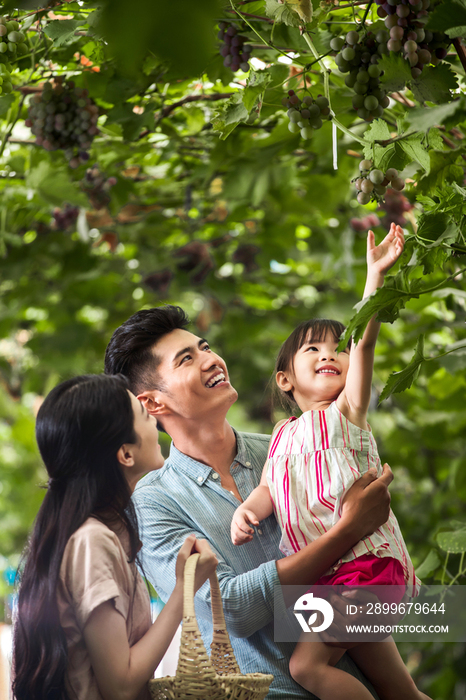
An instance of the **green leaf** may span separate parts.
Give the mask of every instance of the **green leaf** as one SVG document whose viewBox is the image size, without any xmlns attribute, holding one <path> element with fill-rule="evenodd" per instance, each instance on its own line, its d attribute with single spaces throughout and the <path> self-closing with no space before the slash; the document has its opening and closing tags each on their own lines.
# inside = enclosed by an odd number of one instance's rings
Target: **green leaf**
<svg viewBox="0 0 466 700">
<path fill-rule="evenodd" d="M 297 13 L 286 4 L 278 2 L 275 0 L 266 0 L 266 14 L 278 23 L 283 23 L 288 26 L 295 27 L 300 27 L 302 24 L 301 20 Z"/>
<path fill-rule="evenodd" d="M 249 113 L 242 101 L 242 94 L 238 92 L 231 96 L 222 107 L 215 112 L 212 121 L 213 129 L 219 132 L 222 140 L 226 139 L 228 136 L 236 127 L 241 122 L 245 122 L 249 117 Z"/>
<path fill-rule="evenodd" d="M 0 117 L 4 117 L 7 113 L 10 108 L 15 101 L 16 97 L 14 94 L 9 94 L 0 96 Z"/>
<path fill-rule="evenodd" d="M 443 140 L 440 130 L 436 128 L 430 128 L 427 135 L 429 147 L 430 149 L 439 150 L 444 150 L 446 147 L 445 143 Z M 430 169 L 430 156 L 428 156 L 429 163 L 428 166 L 427 171 L 431 170 Z"/>
<path fill-rule="evenodd" d="M 55 20 L 46 25 L 44 32 L 49 38 L 53 40 L 54 44 L 57 48 L 61 46 L 70 44 L 80 39 L 80 37 L 75 35 L 76 29 L 86 23 L 83 21 L 66 19 L 68 20 Z"/>
<path fill-rule="evenodd" d="M 372 143 L 375 141 L 383 141 L 391 139 L 391 133 L 387 124 L 383 119 L 375 119 L 370 125 L 368 129 L 364 132 L 364 138 Z"/>
<path fill-rule="evenodd" d="M 465 529 L 454 532 L 442 532 L 437 535 L 437 543 L 441 549 L 447 552 L 456 554 L 466 552 L 466 529 Z"/>
<path fill-rule="evenodd" d="M 437 5 L 433 11 L 429 12 L 429 18 L 425 26 L 435 32 L 445 32 L 450 29 L 460 27 L 466 25 L 466 0 L 442 0 L 444 1 Z"/>
<path fill-rule="evenodd" d="M 429 101 L 438 104 L 449 102 L 452 98 L 451 90 L 456 90 L 458 87 L 457 78 L 451 69 L 447 64 L 442 62 L 436 66 L 425 67 L 419 78 L 415 80 L 411 80 L 411 89 L 416 99 L 421 102 Z"/>
<path fill-rule="evenodd" d="M 407 112 L 406 117 L 406 121 L 412 126 L 414 130 L 422 131 L 426 131 L 430 128 L 442 124 L 447 118 L 453 116 L 460 106 L 460 100 L 455 100 L 450 103 L 439 105 L 441 106 L 427 108 L 425 107 L 412 109 Z"/>
<path fill-rule="evenodd" d="M 420 238 L 426 239 L 430 241 L 435 241 L 443 234 L 449 223 L 449 216 L 445 213 L 440 212 L 436 213 L 423 213 L 419 218 L 417 236 Z"/>
<path fill-rule="evenodd" d="M 410 363 L 402 370 L 398 372 L 393 372 L 390 376 L 379 398 L 379 404 L 394 393 L 400 393 L 411 387 L 418 375 L 422 364 L 425 360 L 423 355 L 424 347 L 424 335 L 420 335 L 418 339 L 416 349 Z"/>
<path fill-rule="evenodd" d="M 81 192 L 77 188 L 71 181 L 68 174 L 63 170 L 58 170 L 51 165 L 48 161 L 42 160 L 36 168 L 31 169 L 26 181 L 29 188 L 36 189 L 44 200 L 56 206 L 63 206 L 63 202 L 85 207 L 88 203 L 86 196 Z"/>
<path fill-rule="evenodd" d="M 267 71 L 250 71 L 247 82 L 247 85 L 242 94 L 242 102 L 249 114 L 256 105 L 259 97 L 262 96 L 267 86 L 271 81 L 271 74 Z"/>
<path fill-rule="evenodd" d="M 406 85 L 406 83 L 412 80 L 411 71 L 410 67 L 407 61 L 397 54 L 391 51 L 389 55 L 383 55 L 377 64 L 384 72 L 380 79 L 383 89 L 387 92 L 395 92 L 403 89 Z"/>
<path fill-rule="evenodd" d="M 422 142 L 424 135 L 422 134 L 413 134 L 407 138 L 403 139 L 398 142 L 401 147 L 408 157 L 410 157 L 412 161 L 418 162 L 426 172 L 430 169 L 430 160 L 429 155 Z"/>
<path fill-rule="evenodd" d="M 420 566 L 416 567 L 416 574 L 421 580 L 428 577 L 435 572 L 440 565 L 441 564 L 441 560 L 436 550 L 431 550 L 425 559 Z"/>
</svg>

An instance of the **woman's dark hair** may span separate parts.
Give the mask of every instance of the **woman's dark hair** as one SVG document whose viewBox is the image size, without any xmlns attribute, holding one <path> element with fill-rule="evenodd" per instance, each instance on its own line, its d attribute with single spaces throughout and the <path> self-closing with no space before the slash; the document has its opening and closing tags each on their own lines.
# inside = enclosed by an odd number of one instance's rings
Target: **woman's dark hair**
<svg viewBox="0 0 466 700">
<path fill-rule="evenodd" d="M 163 391 L 163 382 L 156 372 L 162 358 L 153 353 L 153 348 L 160 339 L 169 333 L 177 329 L 185 329 L 190 323 L 189 318 L 180 306 L 166 305 L 137 312 L 115 330 L 107 347 L 105 357 L 105 373 L 111 375 L 121 373 L 128 378 L 130 389 L 136 396 L 143 391 L 158 389 Z"/>
<path fill-rule="evenodd" d="M 275 394 L 284 408 L 292 413 L 296 410 L 297 404 L 291 391 L 285 392 L 278 387 L 275 381 L 276 374 L 281 371 L 286 372 L 293 368 L 294 364 L 294 359 L 298 351 L 307 341 L 320 342 L 324 340 L 328 332 L 332 333 L 336 343 L 339 342 L 341 336 L 345 329 L 344 325 L 338 321 L 327 319 L 315 318 L 303 322 L 297 326 L 281 347 L 277 357 L 273 378 Z M 347 347 L 351 347 L 351 339 Z"/>
<path fill-rule="evenodd" d="M 64 549 L 71 535 L 92 515 L 107 523 L 124 524 L 129 534 L 131 562 L 135 560 L 139 544 L 137 520 L 131 500 L 131 492 L 117 458 L 117 452 L 124 443 L 135 444 L 138 439 L 134 429 L 133 411 L 126 380 L 123 376 L 87 375 L 65 381 L 53 389 L 45 399 L 38 413 L 36 425 L 36 438 L 49 478 L 48 488 L 37 516 L 26 553 L 26 560 L 20 583 L 14 635 L 13 661 L 14 665 L 13 695 L 18 700 L 69 700 L 65 680 L 68 658 L 66 637 L 60 623 L 57 601 L 57 585 Z"/>
</svg>

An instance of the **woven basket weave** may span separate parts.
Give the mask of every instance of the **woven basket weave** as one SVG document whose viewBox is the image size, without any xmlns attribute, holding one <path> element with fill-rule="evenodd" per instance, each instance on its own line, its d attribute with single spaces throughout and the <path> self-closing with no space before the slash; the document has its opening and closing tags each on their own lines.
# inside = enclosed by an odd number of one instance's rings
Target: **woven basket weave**
<svg viewBox="0 0 466 700">
<path fill-rule="evenodd" d="M 206 652 L 198 626 L 195 614 L 194 601 L 194 582 L 196 565 L 200 555 L 197 553 L 190 556 L 185 564 L 184 583 L 183 622 L 178 664 L 175 676 L 156 679 L 149 681 L 149 688 L 153 700 L 264 700 L 274 676 L 259 673 L 241 674 L 229 638 L 225 622 L 218 580 L 215 573 L 210 582 L 213 628 L 213 634 L 210 659 Z"/>
</svg>

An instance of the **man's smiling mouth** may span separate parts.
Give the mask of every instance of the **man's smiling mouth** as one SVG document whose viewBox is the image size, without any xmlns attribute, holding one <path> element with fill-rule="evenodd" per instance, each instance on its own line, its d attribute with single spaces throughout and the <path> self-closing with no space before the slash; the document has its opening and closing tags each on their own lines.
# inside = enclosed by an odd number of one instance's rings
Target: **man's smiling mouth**
<svg viewBox="0 0 466 700">
<path fill-rule="evenodd" d="M 206 384 L 206 388 L 211 388 L 215 386 L 219 383 L 224 381 L 225 379 L 225 375 L 223 371 L 220 371 L 220 372 L 214 375 Z"/>
</svg>

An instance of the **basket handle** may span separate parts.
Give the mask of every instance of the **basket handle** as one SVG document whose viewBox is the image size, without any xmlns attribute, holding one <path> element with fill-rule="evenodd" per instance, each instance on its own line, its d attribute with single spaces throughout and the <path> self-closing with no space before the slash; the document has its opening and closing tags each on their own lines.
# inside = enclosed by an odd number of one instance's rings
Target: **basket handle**
<svg viewBox="0 0 466 700">
<path fill-rule="evenodd" d="M 211 603 L 213 630 L 211 661 L 216 671 L 221 675 L 226 672 L 226 666 L 229 673 L 241 673 L 233 651 L 226 626 L 223 610 L 220 589 L 216 572 L 214 572 L 210 578 Z M 199 631 L 195 614 L 194 599 L 194 591 L 195 573 L 200 554 L 195 552 L 186 560 L 184 574 L 183 607 L 183 631 Z"/>
</svg>

